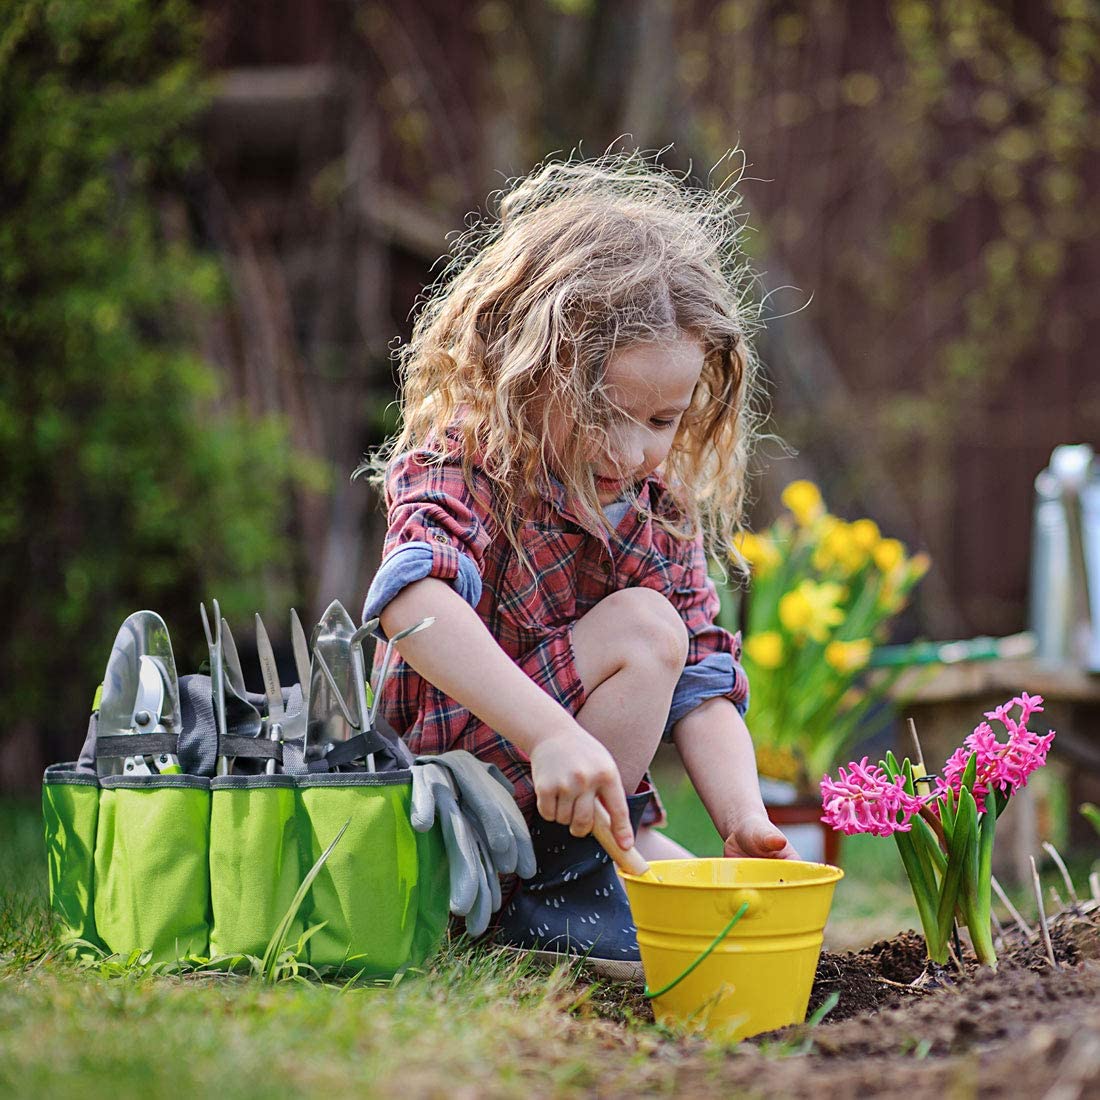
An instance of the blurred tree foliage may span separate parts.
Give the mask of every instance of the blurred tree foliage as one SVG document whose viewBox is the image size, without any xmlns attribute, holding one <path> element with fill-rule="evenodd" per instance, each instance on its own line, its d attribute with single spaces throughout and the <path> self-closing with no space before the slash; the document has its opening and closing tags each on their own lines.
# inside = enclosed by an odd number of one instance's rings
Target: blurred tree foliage
<svg viewBox="0 0 1100 1100">
<path fill-rule="evenodd" d="M 0 657 L 6 716 L 0 730 L 0 786 L 26 782 L 44 751 L 76 752 L 86 710 L 121 618 L 141 606 L 156 609 L 185 637 L 182 665 L 194 654 L 196 604 L 203 594 L 216 594 L 230 616 L 286 596 L 285 495 L 296 470 L 282 423 L 249 420 L 220 401 L 218 374 L 196 354 L 195 321 L 224 294 L 219 267 L 192 247 L 181 187 L 197 156 L 190 126 L 204 102 L 198 62 L 200 24 L 185 0 L 0 0 L 0 447 L 0 591 L 5 622 Z"/>
</svg>

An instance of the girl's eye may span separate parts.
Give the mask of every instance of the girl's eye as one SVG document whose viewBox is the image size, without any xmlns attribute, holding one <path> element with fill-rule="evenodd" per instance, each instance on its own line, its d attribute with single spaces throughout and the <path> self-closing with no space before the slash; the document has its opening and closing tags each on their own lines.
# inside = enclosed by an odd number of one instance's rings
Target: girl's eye
<svg viewBox="0 0 1100 1100">
<path fill-rule="evenodd" d="M 656 427 L 662 429 L 670 427 L 675 424 L 675 420 L 653 418 L 651 420 L 651 424 Z"/>
</svg>

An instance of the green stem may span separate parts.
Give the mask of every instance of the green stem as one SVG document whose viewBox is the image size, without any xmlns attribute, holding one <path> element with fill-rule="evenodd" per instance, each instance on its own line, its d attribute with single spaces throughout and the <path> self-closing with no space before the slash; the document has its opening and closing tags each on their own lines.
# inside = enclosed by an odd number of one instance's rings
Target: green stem
<svg viewBox="0 0 1100 1100">
<path fill-rule="evenodd" d="M 997 958 L 992 936 L 991 901 L 992 859 L 997 810 L 997 793 L 991 790 L 987 798 L 986 809 L 981 818 L 977 846 L 977 863 L 972 891 L 973 897 L 973 912 L 967 915 L 967 923 L 978 959 L 982 964 L 996 968 Z"/>
<path fill-rule="evenodd" d="M 928 954 L 933 961 L 942 964 L 947 963 L 947 935 L 941 933 L 935 902 L 934 885 L 927 880 L 922 863 L 911 836 L 907 833 L 895 832 L 894 838 L 913 892 L 925 937 Z"/>
<path fill-rule="evenodd" d="M 947 871 L 942 884 L 937 915 L 937 934 L 945 945 L 950 935 L 956 907 L 960 899 L 970 849 L 974 840 L 974 813 L 968 808 L 973 802 L 972 797 L 967 804 L 969 793 L 964 787 L 960 801 L 959 811 L 953 825 L 951 842 L 947 860 Z"/>
</svg>

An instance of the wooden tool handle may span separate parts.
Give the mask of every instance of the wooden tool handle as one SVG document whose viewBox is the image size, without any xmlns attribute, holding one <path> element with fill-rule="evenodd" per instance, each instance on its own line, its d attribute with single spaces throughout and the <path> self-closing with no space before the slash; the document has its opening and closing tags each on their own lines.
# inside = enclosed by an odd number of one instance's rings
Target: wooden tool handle
<svg viewBox="0 0 1100 1100">
<path fill-rule="evenodd" d="M 647 862 L 636 847 L 627 850 L 621 847 L 612 832 L 610 815 L 601 802 L 597 801 L 595 805 L 595 820 L 593 828 L 593 835 L 612 859 L 624 872 L 636 876 L 645 876 L 651 871 Z"/>
</svg>

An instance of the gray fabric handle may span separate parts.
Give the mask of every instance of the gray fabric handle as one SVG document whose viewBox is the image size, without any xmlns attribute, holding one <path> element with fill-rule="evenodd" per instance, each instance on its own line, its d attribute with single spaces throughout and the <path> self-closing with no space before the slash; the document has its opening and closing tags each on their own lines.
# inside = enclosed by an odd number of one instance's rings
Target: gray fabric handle
<svg viewBox="0 0 1100 1100">
<path fill-rule="evenodd" d="M 95 745 L 96 758 L 114 758 L 140 755 L 177 754 L 178 739 L 175 735 L 168 733 L 150 733 L 146 734 L 98 736 Z"/>
<path fill-rule="evenodd" d="M 220 749 L 221 754 L 233 758 L 243 758 L 267 760 L 272 758 L 281 763 L 282 757 L 282 744 L 269 739 L 237 736 L 229 736 L 222 739 Z"/>
</svg>

